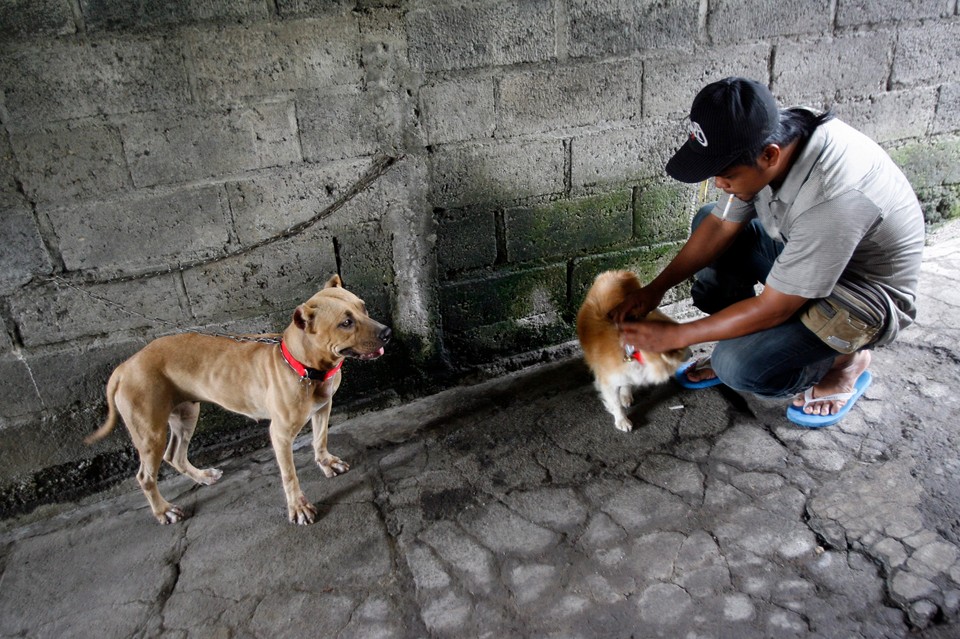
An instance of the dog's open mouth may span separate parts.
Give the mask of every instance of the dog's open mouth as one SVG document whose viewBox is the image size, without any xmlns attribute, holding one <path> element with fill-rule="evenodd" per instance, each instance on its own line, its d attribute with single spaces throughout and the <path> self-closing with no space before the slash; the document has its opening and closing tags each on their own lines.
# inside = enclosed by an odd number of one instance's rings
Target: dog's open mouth
<svg viewBox="0 0 960 639">
<path fill-rule="evenodd" d="M 359 352 L 353 349 L 346 349 L 341 353 L 343 356 L 356 358 L 362 360 L 373 360 L 378 358 L 386 353 L 382 346 L 378 350 L 370 352 Z"/>
</svg>

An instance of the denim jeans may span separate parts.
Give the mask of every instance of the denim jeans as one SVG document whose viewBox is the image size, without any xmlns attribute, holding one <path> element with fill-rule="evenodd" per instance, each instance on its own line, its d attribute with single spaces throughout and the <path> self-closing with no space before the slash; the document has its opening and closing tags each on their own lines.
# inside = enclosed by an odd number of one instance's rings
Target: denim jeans
<svg viewBox="0 0 960 639">
<path fill-rule="evenodd" d="M 827 345 L 801 323 L 797 315 L 781 325 L 752 334 L 719 342 L 711 355 L 712 368 L 726 385 L 736 390 L 773 398 L 792 396 L 816 384 L 830 369 L 839 353 Z M 709 314 L 755 295 L 754 286 L 765 281 L 784 244 L 768 236 L 758 219 L 754 219 L 744 227 L 731 246 L 713 263 L 695 274 L 692 296 L 696 307 Z M 699 210 L 693 221 L 694 230 L 708 216 L 715 205 L 709 204 Z"/>
</svg>

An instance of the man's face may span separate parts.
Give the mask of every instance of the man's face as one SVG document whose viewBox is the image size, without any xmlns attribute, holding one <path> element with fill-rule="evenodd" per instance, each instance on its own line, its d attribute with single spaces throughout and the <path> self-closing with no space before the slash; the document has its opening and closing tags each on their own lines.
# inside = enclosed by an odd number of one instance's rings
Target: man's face
<svg viewBox="0 0 960 639">
<path fill-rule="evenodd" d="M 746 202 L 752 200 L 760 190 L 769 184 L 770 180 L 765 171 L 759 166 L 737 165 L 714 177 L 716 187 L 729 194 L 733 194 L 739 199 Z"/>
<path fill-rule="evenodd" d="M 754 166 L 744 165 L 739 165 L 728 168 L 714 178 L 716 187 L 729 194 L 733 194 L 742 201 L 751 201 L 761 189 L 785 175 L 785 168 L 781 162 L 782 157 L 780 148 L 775 145 L 769 145 L 763 152 Z"/>
</svg>

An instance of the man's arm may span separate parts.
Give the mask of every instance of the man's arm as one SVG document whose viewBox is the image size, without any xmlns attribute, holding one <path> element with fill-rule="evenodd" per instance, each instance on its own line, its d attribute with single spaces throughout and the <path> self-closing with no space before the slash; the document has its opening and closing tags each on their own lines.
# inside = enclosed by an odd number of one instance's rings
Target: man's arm
<svg viewBox="0 0 960 639">
<path fill-rule="evenodd" d="M 745 224 L 721 219 L 713 215 L 708 215 L 694 231 L 679 252 L 662 272 L 646 286 L 628 297 L 611 312 L 611 318 L 617 323 L 623 323 L 627 317 L 641 317 L 658 306 L 669 289 L 683 281 L 711 263 L 728 248 Z"/>
<path fill-rule="evenodd" d="M 621 335 L 625 343 L 650 352 L 663 352 L 699 343 L 730 339 L 757 332 L 779 325 L 790 319 L 809 299 L 799 296 L 784 294 L 767 285 L 759 296 L 738 302 L 708 317 L 691 322 L 679 324 L 655 321 L 635 322 L 625 322 L 620 325 Z"/>
</svg>

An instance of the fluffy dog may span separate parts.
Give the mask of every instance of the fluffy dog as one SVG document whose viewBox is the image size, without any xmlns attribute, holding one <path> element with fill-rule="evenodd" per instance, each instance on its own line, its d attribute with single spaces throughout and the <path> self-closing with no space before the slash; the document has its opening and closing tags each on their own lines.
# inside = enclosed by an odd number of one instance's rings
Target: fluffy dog
<svg viewBox="0 0 960 639">
<path fill-rule="evenodd" d="M 161 497 L 156 481 L 162 460 L 199 484 L 214 484 L 223 474 L 218 468 L 198 469 L 187 459 L 187 449 L 197 423 L 200 401 L 213 402 L 228 410 L 256 419 L 270 419 L 269 433 L 280 470 L 290 522 L 312 524 L 318 512 L 301 491 L 293 459 L 292 442 L 309 419 L 312 423 L 315 460 L 327 478 L 348 471 L 350 465 L 327 451 L 327 432 L 333 397 L 341 382 L 340 367 L 347 356 L 368 360 L 381 356 L 392 330 L 369 317 L 362 300 L 342 287 L 341 279 L 335 274 L 319 292 L 298 307 L 284 333 L 233 338 L 193 333 L 185 333 L 158 338 L 116 368 L 107 384 L 108 417 L 104 424 L 85 440 L 89 444 L 104 437 L 115 427 L 118 415 L 123 418 L 141 460 L 137 478 L 155 517 L 162 525 L 186 518 L 185 511 Z"/>
<path fill-rule="evenodd" d="M 613 415 L 617 429 L 628 432 L 634 427 L 625 414 L 625 408 L 631 407 L 634 387 L 661 383 L 668 380 L 689 355 L 688 349 L 679 349 L 663 353 L 653 353 L 625 348 L 620 339 L 617 327 L 608 315 L 629 293 L 642 287 L 638 277 L 630 271 L 621 270 L 604 272 L 597 276 L 580 309 L 577 318 L 577 332 L 586 362 L 594 374 L 595 384 L 605 408 Z M 658 310 L 649 312 L 647 318 L 665 321 L 675 321 Z"/>
</svg>

